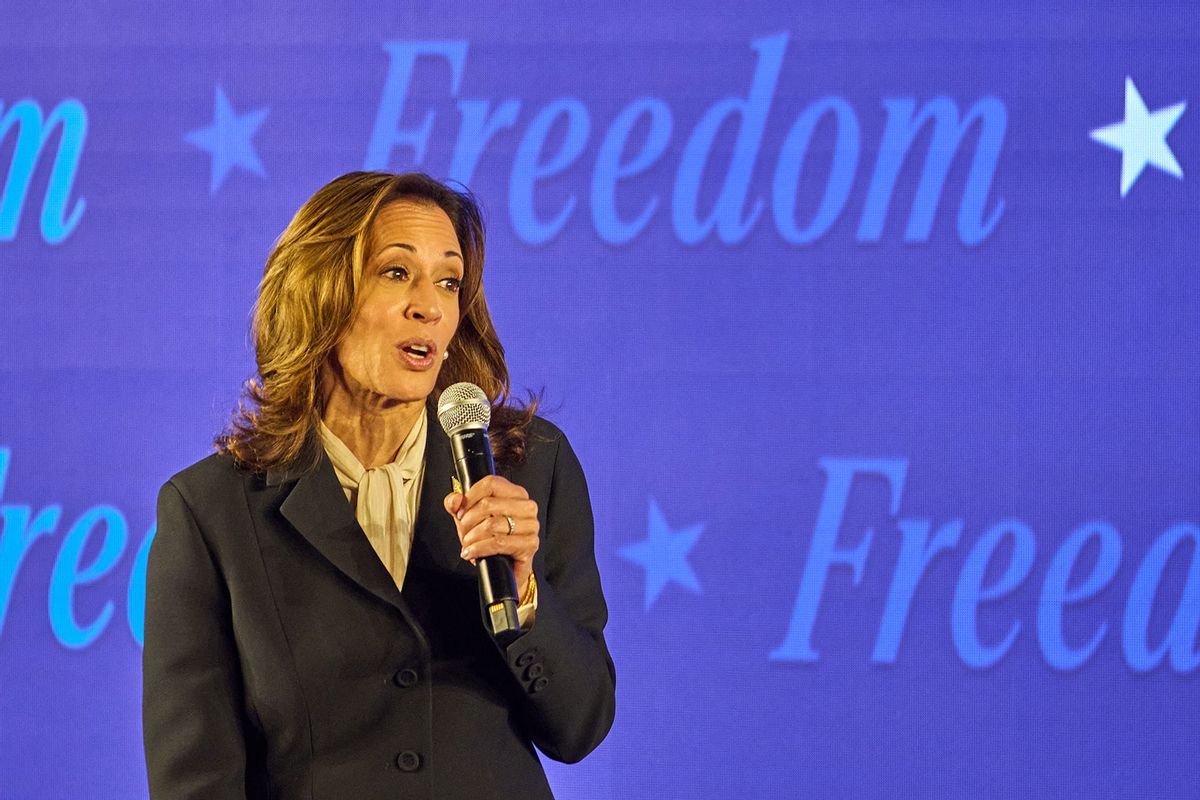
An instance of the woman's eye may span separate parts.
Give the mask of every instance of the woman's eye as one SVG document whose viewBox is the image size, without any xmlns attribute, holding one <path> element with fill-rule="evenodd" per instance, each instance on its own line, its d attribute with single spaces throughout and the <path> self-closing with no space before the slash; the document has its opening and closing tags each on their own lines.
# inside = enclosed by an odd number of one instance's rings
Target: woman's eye
<svg viewBox="0 0 1200 800">
<path fill-rule="evenodd" d="M 384 276 L 397 280 L 402 280 L 408 276 L 408 271 L 406 268 L 399 266 L 392 266 L 385 269 L 383 273 Z"/>
<path fill-rule="evenodd" d="M 445 278 L 440 282 L 451 291 L 457 293 L 461 287 L 461 280 L 457 278 Z"/>
</svg>

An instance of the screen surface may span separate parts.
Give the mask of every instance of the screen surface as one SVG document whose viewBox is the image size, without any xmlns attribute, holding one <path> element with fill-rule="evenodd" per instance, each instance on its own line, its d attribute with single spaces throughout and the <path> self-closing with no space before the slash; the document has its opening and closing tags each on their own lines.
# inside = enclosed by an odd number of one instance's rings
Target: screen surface
<svg viewBox="0 0 1200 800">
<path fill-rule="evenodd" d="M 0 798 L 138 798 L 146 795 L 140 724 L 140 669 L 145 563 L 159 485 L 208 453 L 255 369 L 248 322 L 266 254 L 297 208 L 322 184 L 351 169 L 419 170 L 470 186 L 488 215 L 487 296 L 516 387 L 543 392 L 542 413 L 567 432 L 589 478 L 617 677 L 618 719 L 605 744 L 578 766 L 546 765 L 560 798 L 1191 797 L 1200 781 L 1195 749 L 1200 612 L 1200 273 L 1197 269 L 1199 17 L 1192 3 L 826 3 L 441 6 L 356 2 L 316 8 L 199 3 L 131 5 L 15 2 L 0 12 L 0 287 L 0 521 Z"/>
</svg>

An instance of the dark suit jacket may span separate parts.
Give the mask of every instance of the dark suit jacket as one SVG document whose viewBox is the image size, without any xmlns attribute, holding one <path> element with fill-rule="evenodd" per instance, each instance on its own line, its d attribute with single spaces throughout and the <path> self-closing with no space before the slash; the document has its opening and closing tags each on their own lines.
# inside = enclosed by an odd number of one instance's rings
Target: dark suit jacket
<svg viewBox="0 0 1200 800">
<path fill-rule="evenodd" d="M 613 721 L 615 672 L 601 632 L 608 617 L 593 553 L 593 521 L 584 475 L 570 446 L 558 428 L 537 418 L 531 430 L 527 460 L 505 474 L 538 502 L 542 541 L 533 565 L 540 597 L 533 627 L 502 651 L 483 630 L 475 569 L 462 559 L 452 520 L 442 507 L 453 470 L 448 439 L 436 423 L 429 426 L 423 489 L 403 592 L 399 592 L 358 525 L 327 457 L 309 474 L 251 473 L 236 469 L 227 456 L 214 455 L 177 474 L 160 490 L 156 536 L 149 556 L 145 623 L 143 721 L 150 794 L 153 800 L 249 798 L 360 800 L 407 798 L 551 798 L 534 746 L 553 759 L 572 762 L 582 758 L 602 741 Z"/>
</svg>

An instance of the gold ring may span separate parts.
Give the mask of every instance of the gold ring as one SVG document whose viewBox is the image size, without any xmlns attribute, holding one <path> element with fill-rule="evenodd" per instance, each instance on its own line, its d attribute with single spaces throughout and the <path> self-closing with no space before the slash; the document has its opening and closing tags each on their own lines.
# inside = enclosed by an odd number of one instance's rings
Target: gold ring
<svg viewBox="0 0 1200 800">
<path fill-rule="evenodd" d="M 515 523 L 512 517 L 508 515 L 504 515 L 508 525 L 508 530 L 506 535 L 512 535 L 515 530 Z"/>
</svg>

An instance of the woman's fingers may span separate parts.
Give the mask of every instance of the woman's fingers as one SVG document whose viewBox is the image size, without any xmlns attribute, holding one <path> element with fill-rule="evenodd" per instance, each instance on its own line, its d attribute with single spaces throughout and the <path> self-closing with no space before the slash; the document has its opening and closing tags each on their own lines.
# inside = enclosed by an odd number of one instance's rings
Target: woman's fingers
<svg viewBox="0 0 1200 800">
<path fill-rule="evenodd" d="M 493 539 L 500 540 L 508 540 L 504 545 L 515 542 L 525 543 L 531 540 L 536 542 L 539 528 L 537 520 L 513 519 L 513 529 L 511 534 L 506 517 L 488 517 L 471 528 L 461 537 L 462 547 L 467 548 L 481 542 L 486 542 Z M 508 553 L 508 549 L 498 551 Z M 483 553 L 487 555 L 492 553 Z"/>
<path fill-rule="evenodd" d="M 524 487 L 512 483 L 501 476 L 491 475 L 485 477 L 473 485 L 465 495 L 459 492 L 452 492 L 444 498 L 444 506 L 448 513 L 455 515 L 460 511 L 470 507 L 489 497 L 516 499 L 528 499 L 528 494 Z"/>
<path fill-rule="evenodd" d="M 452 492 L 444 497 L 444 508 L 451 516 L 455 516 L 463 502 L 464 495 L 458 492 Z"/>
<path fill-rule="evenodd" d="M 517 565 L 530 563 L 537 550 L 538 542 L 536 535 L 495 535 L 485 532 L 480 535 L 477 531 L 473 531 L 464 538 L 465 543 L 461 552 L 462 559 L 474 562 L 480 558 L 496 555 L 505 555 L 511 557 Z"/>
<path fill-rule="evenodd" d="M 489 475 L 474 483 L 466 494 L 468 506 L 472 505 L 489 496 L 524 499 L 528 499 L 528 494 L 524 487 L 513 483 L 499 475 Z"/>
<path fill-rule="evenodd" d="M 527 562 L 531 561 L 536 550 L 537 542 L 535 537 L 492 537 L 476 541 L 463 547 L 462 558 L 473 562 L 480 558 L 497 555 L 505 555 L 511 557 L 514 561 Z"/>
<path fill-rule="evenodd" d="M 506 533 L 508 528 L 506 517 L 511 517 L 514 521 L 514 525 L 521 525 L 527 533 L 530 523 L 537 525 L 537 505 L 535 501 L 525 499 L 501 498 L 489 496 L 468 507 L 462 515 L 457 517 L 460 534 L 467 532 L 489 519 L 500 520 L 496 530 L 500 533 Z"/>
<path fill-rule="evenodd" d="M 457 532 L 463 546 L 461 553 L 462 558 L 473 563 L 479 558 L 495 555 L 506 555 L 513 559 L 514 570 L 519 585 L 524 586 L 529 577 L 533 558 L 539 547 L 540 526 L 537 503 L 529 498 L 525 489 L 499 476 L 488 476 L 472 486 L 466 494 L 452 493 L 444 498 L 444 508 L 454 518 Z"/>
</svg>

